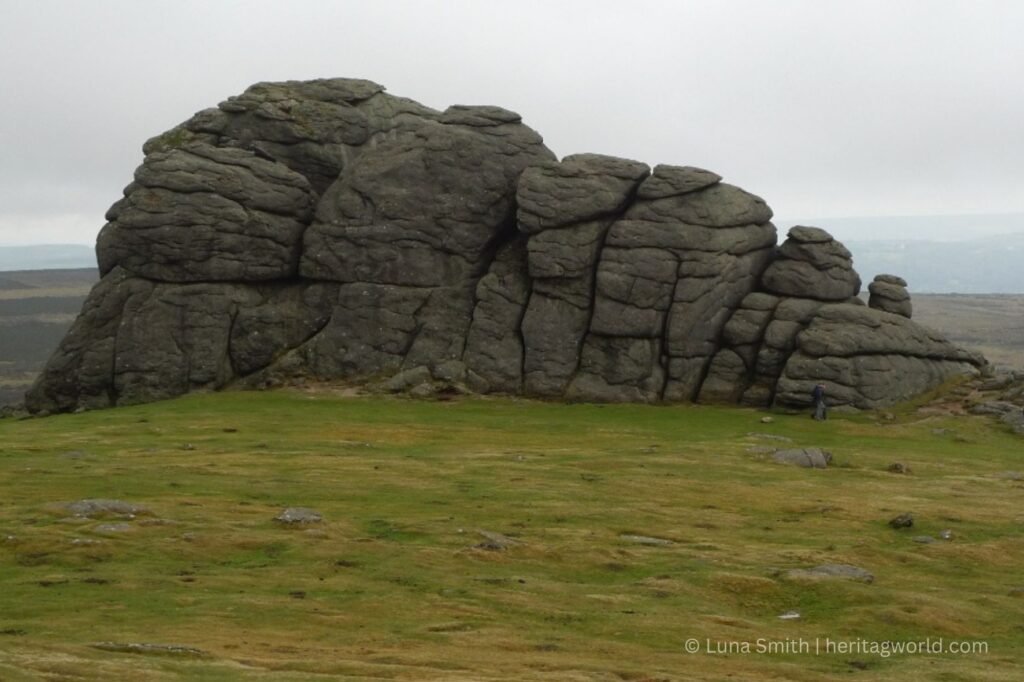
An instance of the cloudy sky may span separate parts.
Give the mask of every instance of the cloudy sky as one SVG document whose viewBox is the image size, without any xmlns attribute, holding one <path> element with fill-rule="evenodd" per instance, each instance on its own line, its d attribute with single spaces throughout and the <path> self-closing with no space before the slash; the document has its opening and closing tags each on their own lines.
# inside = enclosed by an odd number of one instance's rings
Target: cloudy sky
<svg viewBox="0 0 1024 682">
<path fill-rule="evenodd" d="M 500 105 L 518 111 L 559 156 L 588 150 L 658 163 L 704 166 L 768 200 L 780 218 L 1024 213 L 1024 3 L 1016 0 L 716 0 L 611 0 L 344 0 L 328 1 L 0 0 L 0 244 L 93 242 L 105 212 L 140 162 L 143 141 L 257 81 L 344 76 L 373 79 L 395 93 L 441 109 L 452 103 Z"/>
</svg>

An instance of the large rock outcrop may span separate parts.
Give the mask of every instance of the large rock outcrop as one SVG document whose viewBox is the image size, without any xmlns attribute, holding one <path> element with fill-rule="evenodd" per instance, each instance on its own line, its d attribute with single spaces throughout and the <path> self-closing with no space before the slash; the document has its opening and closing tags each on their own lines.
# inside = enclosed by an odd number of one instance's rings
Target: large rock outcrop
<svg viewBox="0 0 1024 682">
<path fill-rule="evenodd" d="M 370 81 L 335 79 L 306 82 L 260 83 L 145 143 L 145 160 L 108 215 L 96 245 L 102 279 L 25 402 L 31 411 L 59 411 L 136 403 L 233 385 L 263 386 L 294 379 L 361 381 L 401 389 L 432 382 L 456 383 L 477 391 L 604 401 L 723 401 L 757 405 L 805 403 L 810 385 L 825 380 L 835 401 L 870 408 L 910 397 L 958 374 L 975 372 L 985 362 L 910 321 L 905 283 L 892 275 L 875 278 L 869 307 L 858 298 L 861 282 L 848 251 L 821 228 L 794 227 L 780 247 L 767 203 L 705 170 L 581 153 L 558 160 L 516 113 L 492 106 L 453 106 L 442 113 L 389 94 Z"/>
</svg>

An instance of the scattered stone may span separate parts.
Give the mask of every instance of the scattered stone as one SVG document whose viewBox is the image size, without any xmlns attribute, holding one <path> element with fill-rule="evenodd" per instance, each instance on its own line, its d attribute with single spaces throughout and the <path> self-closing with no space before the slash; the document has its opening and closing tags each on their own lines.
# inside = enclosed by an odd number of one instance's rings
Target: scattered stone
<svg viewBox="0 0 1024 682">
<path fill-rule="evenodd" d="M 186 443 L 181 446 L 182 451 L 183 450 L 188 451 L 192 451 L 196 450 L 196 446 L 190 443 Z"/>
<path fill-rule="evenodd" d="M 765 416 L 760 419 L 761 423 L 769 424 L 774 422 L 775 421 L 773 417 L 769 416 Z"/>
<path fill-rule="evenodd" d="M 899 462 L 894 462 L 887 467 L 887 471 L 898 474 L 910 474 L 911 470 L 909 466 Z"/>
<path fill-rule="evenodd" d="M 827 468 L 832 459 L 831 453 L 822 450 L 818 448 L 801 448 L 799 449 L 788 449 L 776 451 L 773 455 L 773 459 L 779 463 L 794 465 L 805 468 L 815 468 L 822 469 Z"/>
<path fill-rule="evenodd" d="M 914 542 L 922 544 L 930 544 L 936 541 L 934 537 L 926 535 L 922 535 L 920 536 L 914 536 L 912 539 Z"/>
<path fill-rule="evenodd" d="M 407 391 L 414 387 L 431 381 L 432 375 L 429 368 L 425 366 L 420 366 L 397 373 L 382 384 L 386 391 L 395 393 Z"/>
<path fill-rule="evenodd" d="M 783 620 L 797 620 L 801 618 L 801 612 L 794 610 L 790 610 L 792 611 L 787 611 L 777 616 L 778 619 Z"/>
<path fill-rule="evenodd" d="M 810 569 L 793 569 L 786 572 L 786 577 L 793 579 L 840 579 L 868 583 L 872 583 L 875 578 L 873 574 L 866 570 L 859 567 L 847 564 L 824 564 Z"/>
<path fill-rule="evenodd" d="M 147 509 L 139 505 L 115 499 L 91 498 L 93 499 L 84 499 L 68 503 L 63 508 L 76 517 L 85 518 L 94 518 L 106 516 L 115 516 L 127 518 L 133 518 L 138 515 L 152 513 Z"/>
<path fill-rule="evenodd" d="M 1013 403 L 1002 401 L 987 401 L 973 405 L 969 410 L 970 413 L 978 415 L 988 415 L 1001 417 L 1008 414 L 1020 413 L 1021 408 Z"/>
<path fill-rule="evenodd" d="M 1017 481 L 1024 481 L 1024 473 L 1016 471 L 1008 471 L 997 474 L 997 477 L 1004 480 Z"/>
<path fill-rule="evenodd" d="M 438 394 L 438 388 L 433 383 L 427 382 L 418 385 L 412 388 L 407 392 L 410 397 L 421 399 L 433 397 Z"/>
<path fill-rule="evenodd" d="M 661 547 L 670 546 L 676 544 L 672 541 L 667 539 L 641 535 L 629 534 L 623 534 L 618 537 L 622 540 L 633 543 L 648 546 L 657 546 Z"/>
<path fill-rule="evenodd" d="M 478 530 L 478 534 L 485 539 L 476 545 L 476 548 L 494 551 L 503 551 L 520 544 L 520 542 L 500 533 L 484 530 Z"/>
<path fill-rule="evenodd" d="M 947 541 L 951 541 L 954 537 L 954 533 L 949 529 L 945 529 L 939 532 L 939 536 L 942 540 Z"/>
<path fill-rule="evenodd" d="M 889 520 L 888 525 L 893 528 L 896 529 L 908 528 L 913 527 L 915 521 L 911 513 L 903 513 Z"/>
<path fill-rule="evenodd" d="M 978 385 L 978 390 L 986 392 L 991 391 L 1000 391 L 1008 388 L 1014 383 L 1014 375 L 1011 373 L 1002 373 L 985 380 Z"/>
<path fill-rule="evenodd" d="M 118 534 L 131 531 L 135 528 L 131 524 L 125 523 L 103 523 L 93 528 L 94 532 L 104 534 Z"/>
<path fill-rule="evenodd" d="M 782 442 L 792 442 L 793 439 L 785 436 L 767 433 L 755 432 L 748 432 L 746 436 L 757 438 Z"/>
<path fill-rule="evenodd" d="M 171 644 L 137 643 L 131 642 L 99 642 L 89 645 L 93 648 L 111 652 L 156 655 L 164 655 L 190 657 L 204 657 L 208 656 L 207 652 L 196 648 L 183 645 Z"/>
<path fill-rule="evenodd" d="M 323 519 L 320 513 L 310 508 L 302 507 L 289 507 L 280 512 L 274 519 L 277 522 L 288 525 L 320 523 Z"/>
</svg>

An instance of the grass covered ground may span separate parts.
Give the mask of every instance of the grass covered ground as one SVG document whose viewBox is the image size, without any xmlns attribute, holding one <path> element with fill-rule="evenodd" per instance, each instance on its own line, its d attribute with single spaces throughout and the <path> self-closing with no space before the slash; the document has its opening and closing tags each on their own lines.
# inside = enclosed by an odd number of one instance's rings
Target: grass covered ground
<svg viewBox="0 0 1024 682">
<path fill-rule="evenodd" d="M 735 408 L 567 405 L 515 400 L 460 399 L 442 403 L 285 391 L 202 395 L 157 404 L 24 421 L 0 420 L 0 680 L 304 680 L 327 679 L 480 680 L 850 680 L 1024 680 L 1024 482 L 1010 472 L 1024 470 L 1022 440 L 983 418 L 921 417 L 908 407 L 889 421 L 867 413 L 815 423 L 804 415 L 773 414 L 773 423 L 761 423 L 763 412 Z M 823 647 L 825 642 L 984 642 L 988 653 L 893 655 L 801 651 L 802 642 Z M 835 453 L 831 469 L 811 470 L 775 464 L 763 450 L 770 446 L 821 446 Z M 149 509 L 133 519 L 73 517 L 62 504 L 85 498 L 117 498 Z M 826 563 L 852 564 L 874 573 L 874 583 L 796 580 L 784 572 Z M 286 506 L 312 507 L 324 515 L 323 523 L 292 529 L 273 520 Z M 181 645 L 201 651 L 132 653 L 95 648 L 100 643 Z M 915 528 L 894 531 L 886 521 L 905 511 L 915 515 Z M 487 549 L 482 530 L 509 539 L 505 549 Z M 923 545 L 912 538 L 946 530 L 954 537 Z M 625 534 L 669 540 L 671 544 L 639 545 Z M 886 471 L 893 461 L 910 467 L 909 475 Z M 686 653 L 688 639 L 698 641 L 698 653 Z"/>
</svg>

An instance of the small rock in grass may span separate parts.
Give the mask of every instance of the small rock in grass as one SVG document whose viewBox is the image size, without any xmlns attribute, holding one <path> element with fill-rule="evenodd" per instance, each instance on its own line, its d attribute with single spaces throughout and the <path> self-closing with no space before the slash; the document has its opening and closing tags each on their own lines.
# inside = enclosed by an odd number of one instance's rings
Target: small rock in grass
<svg viewBox="0 0 1024 682">
<path fill-rule="evenodd" d="M 761 423 L 769 424 L 774 422 L 774 418 L 770 416 L 765 416 L 760 419 Z"/>
<path fill-rule="evenodd" d="M 786 572 L 786 577 L 793 579 L 839 579 L 870 583 L 874 582 L 874 575 L 866 570 L 849 564 L 824 564 L 810 569 L 793 569 Z"/>
<path fill-rule="evenodd" d="M 116 534 L 133 531 L 133 526 L 127 523 L 105 523 L 99 525 L 94 528 L 95 532 L 103 534 Z"/>
<path fill-rule="evenodd" d="M 902 463 L 898 462 L 894 462 L 887 467 L 887 471 L 898 474 L 907 474 L 911 473 L 910 467 Z"/>
<path fill-rule="evenodd" d="M 935 538 L 931 536 L 925 535 L 916 536 L 911 539 L 915 542 L 922 544 L 930 544 L 935 542 Z"/>
<path fill-rule="evenodd" d="M 484 530 L 478 530 L 478 534 L 485 539 L 476 545 L 476 548 L 494 551 L 503 551 L 521 543 L 500 533 Z"/>
<path fill-rule="evenodd" d="M 1019 586 L 1009 589 L 1008 596 L 1019 598 L 1024 598 L 1024 586 Z"/>
<path fill-rule="evenodd" d="M 287 525 L 318 523 L 322 521 L 322 515 L 318 512 L 310 508 L 302 507 L 290 507 L 285 509 L 276 516 L 274 520 Z"/>
<path fill-rule="evenodd" d="M 438 393 L 438 389 L 431 383 L 427 382 L 418 385 L 412 388 L 408 391 L 408 395 L 413 398 L 422 399 L 434 397 Z"/>
<path fill-rule="evenodd" d="M 648 546 L 670 546 L 675 543 L 671 540 L 649 536 L 632 534 L 623 534 L 618 537 L 625 541 Z"/>
<path fill-rule="evenodd" d="M 781 620 L 797 620 L 801 618 L 800 612 L 795 610 L 790 610 L 779 615 L 777 618 Z"/>
<path fill-rule="evenodd" d="M 138 505 L 115 499 L 84 499 L 65 504 L 64 509 L 77 517 L 84 518 L 92 518 L 109 515 L 132 518 L 137 515 L 150 513 L 148 509 Z"/>
<path fill-rule="evenodd" d="M 822 450 L 818 448 L 798 448 L 781 450 L 774 453 L 773 458 L 778 463 L 790 464 L 805 468 L 814 468 L 823 469 L 827 467 L 831 461 L 832 457 L 831 453 Z"/>
<path fill-rule="evenodd" d="M 908 513 L 904 513 L 892 518 L 888 523 L 889 526 L 895 529 L 909 528 L 914 525 L 914 520 L 912 514 Z"/>
<path fill-rule="evenodd" d="M 945 530 L 940 531 L 939 536 L 942 540 L 949 541 L 953 539 L 954 535 L 952 531 L 948 529 L 943 529 Z"/>
<path fill-rule="evenodd" d="M 174 644 L 161 644 L 126 642 L 98 642 L 89 645 L 93 648 L 101 650 L 122 653 L 183 656 L 194 657 L 206 657 L 207 653 L 199 649 L 187 646 Z"/>
<path fill-rule="evenodd" d="M 747 432 L 748 437 L 758 438 L 783 442 L 792 442 L 791 438 L 784 436 L 775 434 L 758 432 Z"/>
</svg>

